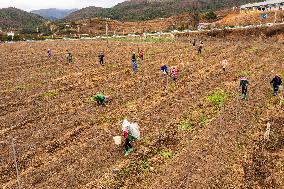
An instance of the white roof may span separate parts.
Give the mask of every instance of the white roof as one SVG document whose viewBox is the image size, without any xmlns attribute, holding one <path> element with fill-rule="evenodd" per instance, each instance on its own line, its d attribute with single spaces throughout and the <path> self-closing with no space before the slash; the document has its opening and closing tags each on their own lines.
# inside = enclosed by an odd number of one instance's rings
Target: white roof
<svg viewBox="0 0 284 189">
<path fill-rule="evenodd" d="M 253 3 L 251 3 L 240 6 L 240 8 L 245 8 L 256 7 L 270 5 L 282 3 L 284 3 L 284 0 L 266 0 L 268 1 Z"/>
</svg>

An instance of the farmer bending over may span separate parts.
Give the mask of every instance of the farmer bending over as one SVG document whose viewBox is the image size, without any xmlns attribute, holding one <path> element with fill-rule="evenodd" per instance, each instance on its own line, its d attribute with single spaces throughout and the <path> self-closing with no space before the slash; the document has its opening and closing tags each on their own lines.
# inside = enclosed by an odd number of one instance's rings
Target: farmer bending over
<svg viewBox="0 0 284 189">
<path fill-rule="evenodd" d="M 109 96 L 107 96 L 102 93 L 97 93 L 96 95 L 92 97 L 92 100 L 97 102 L 99 104 L 97 105 L 101 105 L 105 106 L 105 103 L 109 101 Z"/>
</svg>

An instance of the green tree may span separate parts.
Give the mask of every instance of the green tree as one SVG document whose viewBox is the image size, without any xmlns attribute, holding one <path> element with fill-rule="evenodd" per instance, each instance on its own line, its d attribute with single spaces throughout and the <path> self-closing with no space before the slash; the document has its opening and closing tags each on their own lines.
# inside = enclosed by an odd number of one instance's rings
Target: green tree
<svg viewBox="0 0 284 189">
<path fill-rule="evenodd" d="M 209 20 L 212 20 L 217 19 L 217 15 L 212 11 L 209 11 L 211 12 L 207 12 L 205 15 L 205 18 Z"/>
</svg>

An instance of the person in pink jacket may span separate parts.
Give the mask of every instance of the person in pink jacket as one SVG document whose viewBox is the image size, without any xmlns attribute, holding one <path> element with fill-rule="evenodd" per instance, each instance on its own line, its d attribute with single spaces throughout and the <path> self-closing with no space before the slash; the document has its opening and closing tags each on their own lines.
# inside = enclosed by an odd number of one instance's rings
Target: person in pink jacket
<svg viewBox="0 0 284 189">
<path fill-rule="evenodd" d="M 179 70 L 178 70 L 177 66 L 172 66 L 171 69 L 171 75 L 174 81 L 178 80 L 177 79 Z"/>
</svg>

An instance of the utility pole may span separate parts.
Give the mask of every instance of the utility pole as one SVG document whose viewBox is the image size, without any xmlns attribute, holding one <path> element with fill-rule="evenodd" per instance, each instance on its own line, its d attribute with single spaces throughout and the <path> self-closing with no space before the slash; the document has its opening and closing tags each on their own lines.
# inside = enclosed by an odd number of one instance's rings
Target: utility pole
<svg viewBox="0 0 284 189">
<path fill-rule="evenodd" d="M 275 10 L 275 13 L 274 24 L 276 23 L 277 15 L 277 10 Z"/>
<path fill-rule="evenodd" d="M 108 23 L 106 23 L 106 36 L 108 36 Z"/>
<path fill-rule="evenodd" d="M 14 139 L 12 139 L 12 146 L 14 161 L 16 169 L 17 178 L 18 188 L 20 189 L 21 188 L 20 183 L 19 173 L 17 161 L 16 156 L 16 152 L 14 144 Z"/>
</svg>

